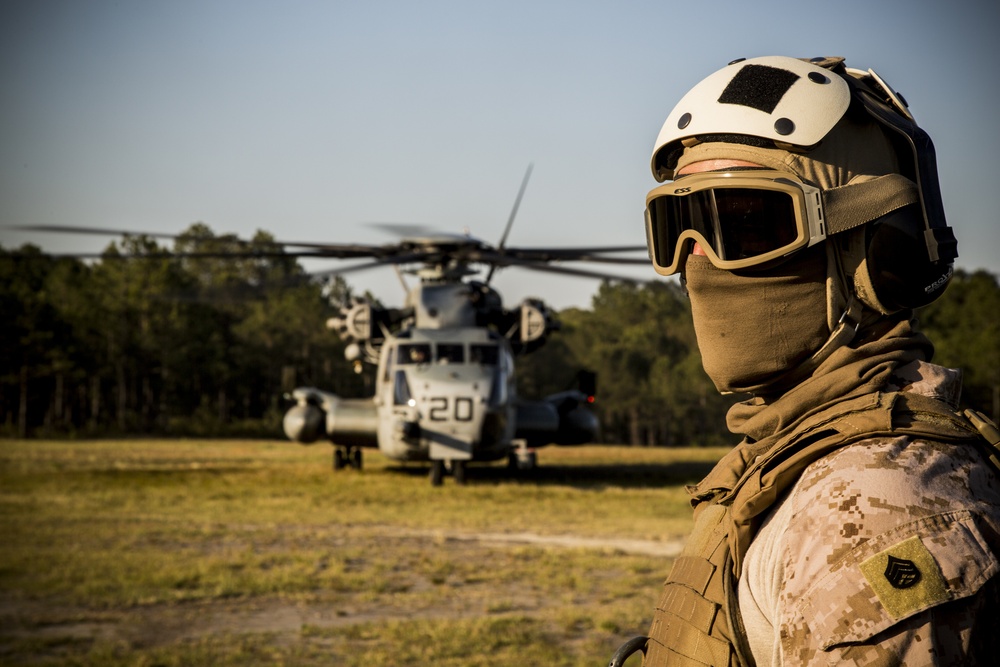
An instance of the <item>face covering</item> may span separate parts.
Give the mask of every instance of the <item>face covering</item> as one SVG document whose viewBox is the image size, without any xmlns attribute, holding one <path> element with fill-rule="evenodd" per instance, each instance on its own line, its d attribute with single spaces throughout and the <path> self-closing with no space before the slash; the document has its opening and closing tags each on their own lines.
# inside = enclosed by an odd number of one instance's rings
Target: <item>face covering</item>
<svg viewBox="0 0 1000 667">
<path fill-rule="evenodd" d="M 805 183 L 824 190 L 824 200 L 835 194 L 839 205 L 824 212 L 829 224 L 841 225 L 860 220 L 870 220 L 894 209 L 885 207 L 887 201 L 916 196 L 916 183 L 894 181 L 888 192 L 870 192 L 862 196 L 855 187 L 889 174 L 898 174 L 900 169 L 895 150 L 884 130 L 873 122 L 856 120 L 849 112 L 823 140 L 818 146 L 804 154 L 773 148 L 767 148 L 712 140 L 685 148 L 677 164 L 677 171 L 701 161 L 717 159 L 733 159 L 744 160 L 772 170 L 789 172 Z M 834 330 L 853 293 L 867 306 L 879 312 L 886 312 L 871 290 L 859 294 L 853 286 L 867 286 L 870 282 L 865 256 L 865 225 L 842 232 L 852 240 L 849 244 L 838 243 L 840 256 L 839 267 L 830 277 L 828 327 Z"/>
<path fill-rule="evenodd" d="M 685 267 L 685 277 L 693 314 L 694 326 L 705 370 L 719 391 L 765 393 L 777 390 L 782 380 L 823 345 L 831 334 L 827 319 L 825 248 L 821 244 L 801 251 L 776 266 L 764 270 L 731 272 L 716 268 L 705 256 L 689 254 Z"/>
</svg>

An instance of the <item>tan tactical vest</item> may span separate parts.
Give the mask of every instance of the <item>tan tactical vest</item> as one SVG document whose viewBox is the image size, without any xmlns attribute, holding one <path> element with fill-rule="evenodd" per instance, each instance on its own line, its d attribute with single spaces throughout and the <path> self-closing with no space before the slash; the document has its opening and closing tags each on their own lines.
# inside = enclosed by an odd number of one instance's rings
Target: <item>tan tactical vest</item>
<svg viewBox="0 0 1000 667">
<path fill-rule="evenodd" d="M 978 431 L 948 405 L 934 399 L 911 393 L 874 393 L 846 401 L 809 418 L 748 465 L 732 489 L 721 488 L 695 499 L 695 526 L 681 555 L 677 558 L 666 581 L 651 624 L 644 663 L 647 667 L 671 666 L 684 667 L 749 667 L 755 665 L 746 642 L 736 598 L 736 583 L 747 548 L 767 509 L 794 483 L 808 465 L 836 449 L 866 438 L 888 435 L 904 435 L 968 445 L 981 443 Z M 740 470 L 721 470 L 717 467 L 709 477 L 725 478 L 739 476 Z"/>
</svg>

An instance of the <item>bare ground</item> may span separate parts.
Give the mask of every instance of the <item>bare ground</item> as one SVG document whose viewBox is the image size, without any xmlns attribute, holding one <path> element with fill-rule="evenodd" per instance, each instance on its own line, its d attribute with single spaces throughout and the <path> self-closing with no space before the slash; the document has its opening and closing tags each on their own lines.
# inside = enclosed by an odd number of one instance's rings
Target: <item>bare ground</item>
<svg viewBox="0 0 1000 667">
<path fill-rule="evenodd" d="M 501 600 L 489 582 L 432 582 L 414 576 L 406 582 L 406 601 L 391 595 L 343 595 L 302 600 L 278 597 L 151 604 L 126 608 L 104 609 L 58 605 L 48 601 L 0 600 L 0 662 L 11 643 L 32 640 L 48 642 L 105 640 L 142 649 L 223 634 L 266 633 L 280 641 L 296 641 L 305 628 L 330 629 L 387 621 L 466 618 L 495 613 L 520 613 L 528 616 L 556 603 L 543 591 L 515 581 L 504 583 Z M 678 539 L 663 541 L 627 539 L 607 539 L 569 535 L 541 535 L 530 533 L 477 533 L 404 529 L 380 525 L 369 530 L 370 548 L 393 549 L 404 543 L 410 548 L 447 548 L 452 559 L 488 563 L 495 551 L 527 546 L 548 549 L 581 549 L 659 557 L 667 561 L 679 554 L 683 542 Z M 581 598 L 571 601 L 581 606 L 599 604 L 597 600 Z M 420 597 L 421 590 L 434 593 Z"/>
</svg>

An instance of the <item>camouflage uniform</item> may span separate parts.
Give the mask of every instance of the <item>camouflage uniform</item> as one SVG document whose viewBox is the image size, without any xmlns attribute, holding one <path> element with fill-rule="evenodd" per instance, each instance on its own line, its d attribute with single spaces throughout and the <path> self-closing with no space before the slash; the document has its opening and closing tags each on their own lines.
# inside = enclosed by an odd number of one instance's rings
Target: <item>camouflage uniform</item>
<svg viewBox="0 0 1000 667">
<path fill-rule="evenodd" d="M 932 365 L 933 344 L 916 329 L 912 311 L 938 297 L 950 278 L 957 251 L 954 236 L 944 219 L 931 142 L 898 97 L 872 72 L 846 68 L 842 58 L 799 60 L 779 56 L 734 61 L 698 84 L 672 110 L 659 134 L 650 164 L 657 181 L 681 183 L 655 187 L 647 197 L 647 236 L 655 269 L 663 275 L 683 274 L 704 369 L 720 392 L 752 395 L 728 410 L 727 427 L 744 439 L 691 491 L 695 528 L 667 578 L 647 635 L 646 666 L 850 665 L 1000 664 L 1000 623 L 997 619 L 1000 541 L 1000 477 L 979 448 L 985 443 L 971 422 L 957 412 L 959 373 Z M 757 192 L 797 180 L 785 204 Z"/>
<path fill-rule="evenodd" d="M 1000 479 L 979 448 L 983 444 L 973 427 L 953 410 L 959 392 L 958 373 L 917 359 L 889 370 L 871 382 L 882 390 L 830 401 L 770 439 L 746 441 L 729 453 L 691 492 L 695 506 L 695 528 L 667 578 L 650 627 L 645 666 L 751 665 L 850 664 L 856 665 L 991 664 L 1000 651 L 1000 630 L 996 616 L 981 611 L 1000 607 L 997 555 L 1000 551 Z M 855 364 L 846 363 L 834 374 L 842 378 L 858 377 Z M 758 415 L 771 424 L 778 403 Z M 843 352 L 867 360 L 865 349 Z"/>
<path fill-rule="evenodd" d="M 848 445 L 812 463 L 769 515 L 747 551 L 737 594 L 749 644 L 758 665 L 858 665 L 995 664 L 1000 658 L 997 581 L 1000 546 L 1000 484 L 995 473 L 974 447 L 901 437 L 874 437 Z M 897 370 L 890 380 L 897 388 L 954 404 L 960 391 L 955 371 L 917 361 Z"/>
</svg>

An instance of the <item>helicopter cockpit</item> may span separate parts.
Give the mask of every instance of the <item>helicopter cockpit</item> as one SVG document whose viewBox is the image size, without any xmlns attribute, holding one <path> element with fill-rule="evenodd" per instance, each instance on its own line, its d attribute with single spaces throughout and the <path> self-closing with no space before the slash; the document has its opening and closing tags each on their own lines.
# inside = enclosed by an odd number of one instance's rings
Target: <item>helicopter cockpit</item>
<svg viewBox="0 0 1000 667">
<path fill-rule="evenodd" d="M 385 345 L 383 368 L 377 392 L 384 397 L 384 404 L 391 406 L 395 417 L 383 439 L 383 447 L 392 451 L 400 459 L 492 460 L 507 454 L 504 444 L 511 437 L 514 423 L 513 357 L 508 342 L 499 335 L 481 328 L 446 330 L 411 330 Z"/>
<path fill-rule="evenodd" d="M 430 363 L 451 365 L 474 364 L 482 366 L 494 366 L 498 364 L 500 355 L 498 345 L 494 343 L 471 343 L 467 346 L 463 343 L 439 342 L 435 344 L 421 342 L 400 344 L 397 350 L 396 361 L 397 365 L 419 364 Z"/>
</svg>

